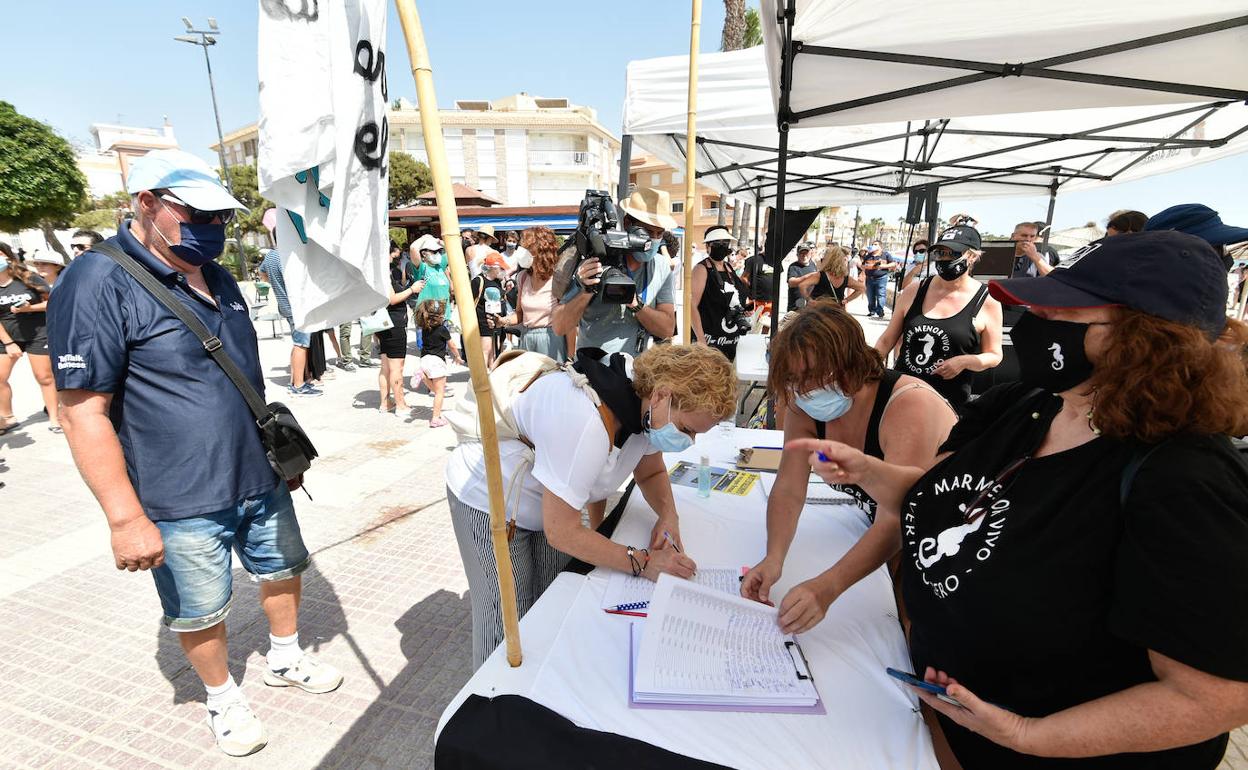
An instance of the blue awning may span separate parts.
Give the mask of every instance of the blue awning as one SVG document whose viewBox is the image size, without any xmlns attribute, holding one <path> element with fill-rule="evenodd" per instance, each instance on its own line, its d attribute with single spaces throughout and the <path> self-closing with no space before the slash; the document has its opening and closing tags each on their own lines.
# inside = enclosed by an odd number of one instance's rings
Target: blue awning
<svg viewBox="0 0 1248 770">
<path fill-rule="evenodd" d="M 460 229 L 476 229 L 484 225 L 492 225 L 496 231 L 507 230 L 514 230 L 519 231 L 529 227 L 544 226 L 556 231 L 569 232 L 575 230 L 577 223 L 577 216 L 549 215 L 543 215 L 523 216 L 514 215 L 510 216 L 464 216 L 459 218 Z M 678 237 L 683 237 L 683 228 L 677 228 L 672 232 Z"/>
</svg>

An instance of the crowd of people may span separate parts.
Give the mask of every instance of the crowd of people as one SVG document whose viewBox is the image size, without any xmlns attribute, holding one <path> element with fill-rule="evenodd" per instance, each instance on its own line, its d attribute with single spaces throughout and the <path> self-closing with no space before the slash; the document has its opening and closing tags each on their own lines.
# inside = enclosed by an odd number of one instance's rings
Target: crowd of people
<svg viewBox="0 0 1248 770">
<path fill-rule="evenodd" d="M 687 550 L 663 453 L 680 453 L 736 410 L 738 384 L 731 361 L 741 335 L 757 331 L 784 271 L 790 302 L 770 344 L 768 388 L 785 441 L 757 561 L 741 581 L 742 596 L 776 605 L 784 632 L 808 632 L 847 589 L 882 567 L 892 575 L 914 670 L 947 698 L 920 692 L 938 749 L 965 767 L 1216 767 L 1231 730 L 1248 720 L 1248 626 L 1238 612 L 1248 598 L 1248 465 L 1229 439 L 1248 434 L 1248 326 L 1228 315 L 1228 272 L 1244 269 L 1225 248 L 1248 238 L 1204 206 L 1186 203 L 1151 216 L 1124 210 L 1108 217 L 1108 234 L 1059 262 L 1040 245 L 1041 225 L 1020 222 L 1012 277 L 983 284 L 972 275 L 984 245 L 972 219 L 963 216 L 898 259 L 879 246 L 799 245 L 789 267 L 742 251 L 722 226 L 704 231 L 692 276 L 694 345 L 676 345 L 674 286 L 679 259 L 670 202 L 662 190 L 638 189 L 619 204 L 624 226 L 646 233 L 648 246 L 628 253 L 620 269 L 636 289 L 625 304 L 603 301 L 604 265 L 563 248 L 551 229 L 462 233 L 481 340 L 498 373 L 514 366 L 524 386 L 495 393 L 511 558 L 522 615 L 572 559 L 654 580 L 662 573 L 689 578 L 697 568 L 695 543 Z M 208 723 L 221 750 L 239 756 L 262 749 L 268 735 L 226 666 L 232 550 L 257 581 L 271 639 L 261 676 L 266 684 L 320 694 L 337 689 L 344 676 L 299 645 L 300 575 L 310 564 L 291 494 L 303 481 L 276 474 L 241 388 L 173 309 L 126 271 L 131 259 L 202 323 L 250 387 L 264 392 L 254 324 L 235 279 L 218 263 L 226 225 L 241 208 L 204 162 L 180 151 L 157 151 L 130 166 L 133 216 L 111 240 L 77 232 L 70 264 L 49 253 L 22 260 L 0 247 L 0 428 L 14 428 L 8 374 L 25 354 L 47 402 L 50 428 L 62 428 L 78 468 L 106 514 L 117 569 L 151 571 L 164 616 L 205 687 Z M 341 369 L 376 365 L 381 411 L 407 411 L 406 391 L 427 388 L 434 399 L 430 426 L 442 427 L 450 361 L 462 362 L 443 241 L 426 233 L 409 244 L 391 243 L 388 303 L 366 319 L 353 357 L 354 323 L 309 336 L 296 328 L 279 252 L 268 252 L 259 268 L 291 330 L 290 395 L 316 396 L 327 335 Z M 444 469 L 448 506 L 471 594 L 474 669 L 503 639 L 482 444 L 455 426 L 460 438 Z M 775 590 L 796 537 L 811 471 L 851 499 L 862 516 L 862 536 L 850 550 L 780 595 Z M 630 475 L 656 518 L 647 542 L 623 544 L 598 532 L 608 499 Z M 889 283 L 899 288 L 892 314 L 873 345 L 846 304 L 865 294 L 870 317 L 885 316 Z M 988 389 L 976 377 L 1003 365 L 1007 324 L 1018 373 Z M 405 382 L 405 358 L 415 351 L 415 373 Z"/>
</svg>

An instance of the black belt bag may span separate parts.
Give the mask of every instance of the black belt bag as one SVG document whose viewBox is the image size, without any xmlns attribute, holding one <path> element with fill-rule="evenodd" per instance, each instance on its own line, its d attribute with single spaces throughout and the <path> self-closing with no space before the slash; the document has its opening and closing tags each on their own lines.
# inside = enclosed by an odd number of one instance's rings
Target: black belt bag
<svg viewBox="0 0 1248 770">
<path fill-rule="evenodd" d="M 206 326 L 149 271 L 112 244 L 105 242 L 93 246 L 92 250 L 106 255 L 113 259 L 188 327 L 197 337 L 210 357 L 218 364 L 242 395 L 253 415 L 271 467 L 281 478 L 288 481 L 296 479 L 310 468 L 311 461 L 318 456 L 316 449 L 289 409 L 279 402 L 266 404 L 234 361 L 227 355 L 219 338 L 210 334 Z"/>
</svg>

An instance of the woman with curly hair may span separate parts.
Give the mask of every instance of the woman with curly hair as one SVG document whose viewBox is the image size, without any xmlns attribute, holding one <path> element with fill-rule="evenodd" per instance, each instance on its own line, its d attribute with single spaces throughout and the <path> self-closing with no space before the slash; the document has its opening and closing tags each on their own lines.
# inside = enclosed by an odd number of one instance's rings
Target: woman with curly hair
<svg viewBox="0 0 1248 770">
<path fill-rule="evenodd" d="M 525 229 L 520 237 L 522 258 L 521 270 L 516 274 L 517 299 L 515 313 L 503 321 L 509 325 L 519 325 L 521 329 L 517 344 L 520 349 L 539 352 L 561 362 L 567 359 L 568 344 L 565 338 L 554 333 L 551 323 L 552 314 L 558 299 L 553 292 L 553 276 L 558 257 L 558 245 L 553 229 L 539 226 Z M 531 258 L 522 255 L 526 251 Z"/>
<path fill-rule="evenodd" d="M 1225 272 L 1218 254 L 1201 239 L 1177 231 L 1120 234 L 1088 245 L 1046 276 L 992 282 L 990 290 L 1001 302 L 1029 308 L 1012 329 L 1022 382 L 997 386 L 971 404 L 930 469 L 890 465 L 838 443 L 799 441 L 823 478 L 859 484 L 881 503 L 902 510 L 902 584 L 914 669 L 956 703 L 919 693 L 938 716 L 953 752 L 964 768 L 1215 768 L 1223 758 L 1230 730 L 1248 722 L 1248 559 L 1248 465 L 1228 438 L 1248 433 L 1248 376 L 1244 355 L 1248 327 L 1224 316 Z"/>
<path fill-rule="evenodd" d="M 679 521 L 662 452 L 684 452 L 699 433 L 705 433 L 735 411 L 736 381 L 734 370 L 721 353 L 707 347 L 662 345 L 650 348 L 633 360 L 621 353 L 601 358 L 583 350 L 576 363 L 546 374 L 510 398 L 508 409 L 524 440 L 503 440 L 500 446 L 506 517 L 515 528 L 509 544 L 515 577 L 518 611 L 523 616 L 571 558 L 656 580 L 664 572 L 687 578 L 693 575 L 696 563 L 680 550 Z M 472 598 L 474 668 L 479 667 L 503 639 L 497 576 L 490 531 L 483 451 L 479 441 L 461 442 L 447 461 L 446 476 L 449 507 Z M 588 509 L 593 527 L 601 523 L 606 500 L 631 473 L 646 502 L 659 515 L 647 543 L 624 546 L 582 524 L 582 509 Z M 669 533 L 678 548 L 669 547 L 664 532 Z"/>
</svg>

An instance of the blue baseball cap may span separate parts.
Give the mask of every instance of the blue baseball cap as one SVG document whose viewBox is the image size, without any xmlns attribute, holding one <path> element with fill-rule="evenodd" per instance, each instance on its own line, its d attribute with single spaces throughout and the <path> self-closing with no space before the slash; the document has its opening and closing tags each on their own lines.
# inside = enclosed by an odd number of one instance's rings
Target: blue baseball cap
<svg viewBox="0 0 1248 770">
<path fill-rule="evenodd" d="M 1145 231 L 1174 230 L 1196 236 L 1215 246 L 1220 246 L 1248 241 L 1248 228 L 1236 227 L 1224 224 L 1216 211 L 1202 204 L 1180 204 L 1166 209 L 1149 218 L 1144 227 Z"/>
<path fill-rule="evenodd" d="M 1200 328 L 1215 339 L 1225 328 L 1227 283 L 1220 256 L 1208 242 L 1192 235 L 1174 231 L 1126 233 L 1104 238 L 1075 251 L 1045 276 L 991 281 L 988 288 L 992 296 L 1005 304 L 1052 308 L 1125 307 L 1175 322 Z"/>
<path fill-rule="evenodd" d="M 205 211 L 217 211 L 231 209 L 248 210 L 245 206 L 233 197 L 222 183 L 216 171 L 200 158 L 182 150 L 157 150 L 132 161 L 126 181 L 129 193 L 133 195 L 145 190 L 168 190 L 191 207 Z"/>
</svg>

